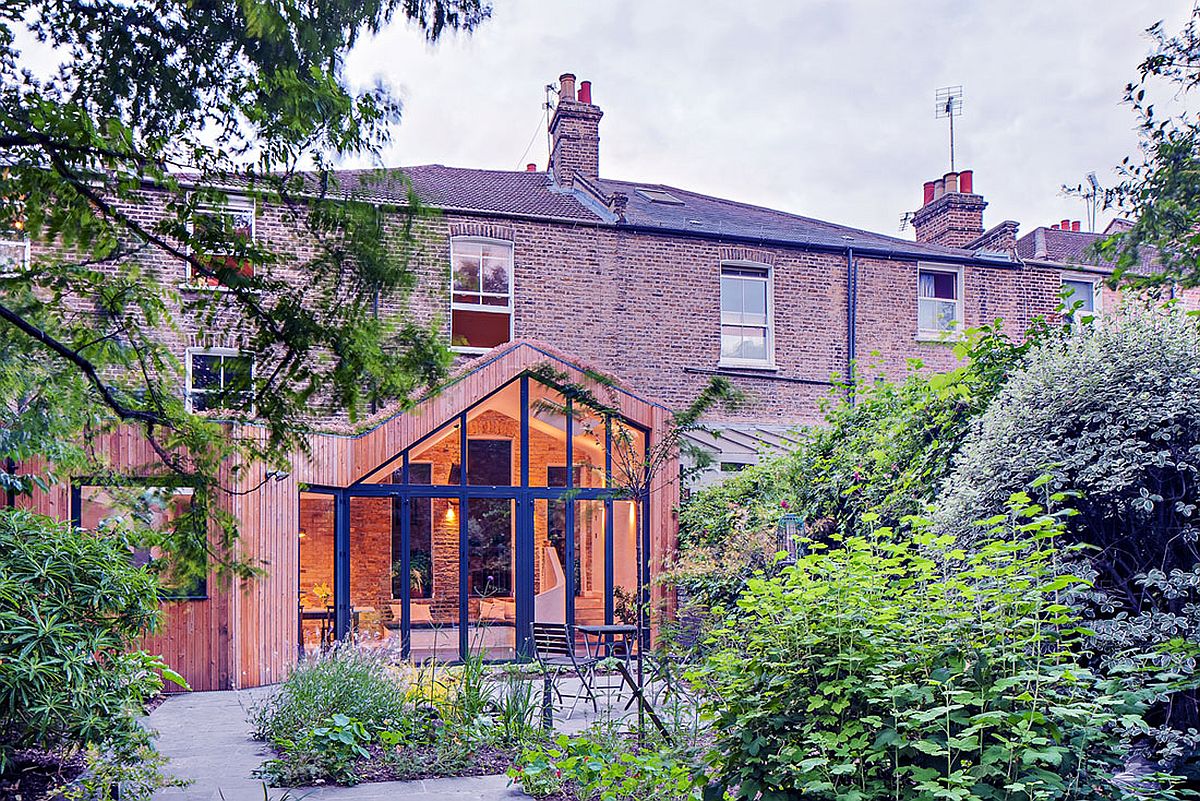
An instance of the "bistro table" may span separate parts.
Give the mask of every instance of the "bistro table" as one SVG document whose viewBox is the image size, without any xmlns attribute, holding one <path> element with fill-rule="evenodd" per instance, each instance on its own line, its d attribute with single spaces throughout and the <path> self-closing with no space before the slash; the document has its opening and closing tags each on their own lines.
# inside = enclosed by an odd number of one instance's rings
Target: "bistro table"
<svg viewBox="0 0 1200 801">
<path fill-rule="evenodd" d="M 619 656 L 628 663 L 638 631 L 637 626 L 626 624 L 611 624 L 609 625 L 577 625 L 575 629 L 583 635 L 584 645 L 589 657 L 597 659 Z M 619 638 L 621 649 L 617 648 Z"/>
<path fill-rule="evenodd" d="M 650 717 L 652 721 L 669 743 L 673 739 L 649 702 L 645 697 L 644 690 L 629 670 L 629 663 L 633 653 L 633 645 L 637 640 L 638 626 L 626 624 L 613 624 L 611 625 L 576 625 L 575 629 L 583 635 L 585 648 L 589 657 L 597 659 L 616 657 L 615 667 L 623 683 L 629 686 L 632 696 L 626 706 L 627 710 L 635 701 Z M 615 690 L 619 700 L 622 683 L 598 688 L 610 692 Z M 615 648 L 618 638 L 621 642 L 620 652 Z"/>
</svg>

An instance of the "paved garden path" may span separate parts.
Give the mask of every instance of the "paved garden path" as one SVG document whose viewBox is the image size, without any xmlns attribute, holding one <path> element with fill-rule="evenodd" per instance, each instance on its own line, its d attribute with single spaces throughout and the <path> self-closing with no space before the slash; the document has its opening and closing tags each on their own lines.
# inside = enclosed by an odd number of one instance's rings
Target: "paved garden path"
<svg viewBox="0 0 1200 801">
<path fill-rule="evenodd" d="M 252 773 L 268 755 L 265 744 L 250 739 L 246 712 L 272 688 L 258 690 L 190 693 L 170 697 L 148 717 L 148 725 L 159 733 L 157 748 L 171 760 L 166 770 L 175 777 L 193 780 L 188 787 L 166 789 L 155 795 L 156 801 L 272 801 L 284 798 L 288 791 L 277 789 L 266 790 L 262 782 L 252 778 Z M 291 791 L 290 801 L 382 801 L 386 799 L 412 799 L 416 801 L 505 801 L 529 797 L 508 786 L 505 776 L 432 779 L 427 781 L 371 783 L 349 788 L 329 787 Z"/>
</svg>

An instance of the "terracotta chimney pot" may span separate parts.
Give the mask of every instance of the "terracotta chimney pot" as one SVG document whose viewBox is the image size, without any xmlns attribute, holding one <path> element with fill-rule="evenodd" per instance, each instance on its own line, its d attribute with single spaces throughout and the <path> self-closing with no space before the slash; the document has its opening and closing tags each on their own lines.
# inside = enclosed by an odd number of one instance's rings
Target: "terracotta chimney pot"
<svg viewBox="0 0 1200 801">
<path fill-rule="evenodd" d="M 959 192 L 966 194 L 973 194 L 973 170 L 964 170 L 959 173 Z"/>
<path fill-rule="evenodd" d="M 923 186 L 923 205 L 926 205 L 934 199 L 935 185 L 935 181 L 926 181 Z"/>
<path fill-rule="evenodd" d="M 948 172 L 943 176 L 944 186 L 944 192 L 947 194 L 954 194 L 959 192 L 959 187 L 958 180 L 959 176 L 957 172 Z"/>
<path fill-rule="evenodd" d="M 569 73 L 563 73 L 559 79 L 560 84 L 559 95 L 560 101 L 574 101 L 576 98 L 576 92 L 575 85 L 576 75 Z"/>
<path fill-rule="evenodd" d="M 591 82 L 586 80 L 579 83 L 578 99 L 580 103 L 590 104 L 592 103 L 591 94 Z"/>
<path fill-rule="evenodd" d="M 1074 232 L 1081 232 L 1081 221 L 1073 221 L 1070 229 Z"/>
<path fill-rule="evenodd" d="M 935 200 L 941 197 L 945 194 L 944 179 L 938 179 L 933 182 L 934 186 L 934 192 L 933 199 Z"/>
</svg>

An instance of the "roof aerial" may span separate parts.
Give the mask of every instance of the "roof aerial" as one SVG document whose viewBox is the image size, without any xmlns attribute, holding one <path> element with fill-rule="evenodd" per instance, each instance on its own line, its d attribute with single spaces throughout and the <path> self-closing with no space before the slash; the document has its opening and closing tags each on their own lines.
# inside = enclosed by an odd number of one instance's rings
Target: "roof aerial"
<svg viewBox="0 0 1200 801">
<path fill-rule="evenodd" d="M 647 200 L 654 203 L 660 203 L 674 205 L 683 205 L 683 201 L 666 191 L 661 189 L 638 187 L 635 191 Z"/>
</svg>

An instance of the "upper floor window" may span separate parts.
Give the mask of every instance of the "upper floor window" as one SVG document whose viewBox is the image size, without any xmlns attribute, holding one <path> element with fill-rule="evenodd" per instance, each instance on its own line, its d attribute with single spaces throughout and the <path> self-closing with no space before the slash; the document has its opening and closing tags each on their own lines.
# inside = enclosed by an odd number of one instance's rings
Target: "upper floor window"
<svg viewBox="0 0 1200 801">
<path fill-rule="evenodd" d="M 234 254 L 238 244 L 251 244 L 256 240 L 255 204 L 253 199 L 231 195 L 225 202 L 218 204 L 202 204 L 197 207 L 191 222 L 191 233 L 198 243 L 210 238 L 213 244 L 207 246 L 210 250 L 207 263 L 216 266 L 223 265 L 248 277 L 253 275 L 254 267 L 252 262 L 244 260 L 239 262 Z M 217 286 L 221 283 L 216 276 L 197 274 L 196 265 L 189 262 L 188 267 L 189 280 L 194 283 Z M 230 254 L 222 254 L 221 243 L 226 243 Z"/>
<path fill-rule="evenodd" d="M 962 275 L 959 270 L 952 268 L 939 269 L 919 268 L 918 273 L 918 333 L 939 335 L 961 327 L 963 322 L 962 285 Z"/>
<path fill-rule="evenodd" d="M 454 349 L 466 352 L 480 352 L 510 341 L 512 336 L 513 296 L 513 248 L 511 243 L 492 240 L 477 240 L 456 238 L 451 240 L 452 283 L 451 288 L 451 344 Z"/>
<path fill-rule="evenodd" d="M 1063 303 L 1066 311 L 1066 319 L 1071 323 L 1077 325 L 1094 316 L 1100 311 L 1101 304 L 1100 289 L 1100 283 L 1098 279 L 1079 277 L 1063 277 L 1062 284 Z"/>
<path fill-rule="evenodd" d="M 30 259 L 30 245 L 29 240 L 23 237 L 10 235 L 6 236 L 0 236 L 0 274 L 12 273 L 21 271 L 28 267 Z"/>
<path fill-rule="evenodd" d="M 726 263 L 721 266 L 721 363 L 736 366 L 760 366 L 773 364 L 772 294 L 771 268 L 762 264 Z"/>
<path fill-rule="evenodd" d="M 209 349 L 205 350 L 189 350 L 187 356 L 187 399 L 190 409 L 196 412 L 216 409 L 251 412 L 253 407 L 253 357 L 232 349 Z"/>
</svg>

